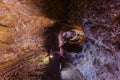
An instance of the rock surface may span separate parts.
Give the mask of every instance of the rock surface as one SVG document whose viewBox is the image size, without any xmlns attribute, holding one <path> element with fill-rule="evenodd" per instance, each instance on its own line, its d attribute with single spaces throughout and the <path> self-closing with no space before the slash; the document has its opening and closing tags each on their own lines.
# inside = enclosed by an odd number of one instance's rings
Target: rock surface
<svg viewBox="0 0 120 80">
<path fill-rule="evenodd" d="M 76 64 L 76 68 L 82 73 L 86 80 L 120 80 L 120 0 L 99 0 L 95 1 L 91 0 L 70 0 L 68 3 L 66 0 L 60 1 L 62 0 L 48 0 L 50 1 L 42 0 L 34 0 L 36 1 L 30 0 L 0 0 L 0 79 L 3 80 L 38 80 L 42 77 L 39 76 L 43 73 L 39 73 L 44 71 L 44 67 L 46 67 L 41 65 L 43 65 L 42 58 L 47 55 L 47 53 L 43 45 L 43 39 L 42 34 L 46 27 L 51 25 L 55 23 L 55 21 L 63 21 L 68 19 L 69 20 L 74 22 L 79 25 L 83 26 L 87 39 L 82 45 L 82 51 L 76 54 L 77 53 L 69 53 L 72 55 L 73 59 L 73 63 Z M 40 70 L 42 68 L 43 71 Z M 37 7 L 36 5 L 37 2 Z"/>
<path fill-rule="evenodd" d="M 42 36 L 46 26 L 50 25 L 54 23 L 54 21 L 49 19 L 48 18 L 43 16 L 38 9 L 31 0 L 0 0 L 0 80 L 27 80 L 31 79 L 33 80 L 34 78 L 36 79 L 40 79 L 42 74 L 45 72 L 43 71 L 39 71 L 44 69 L 46 64 L 44 63 L 43 62 L 43 58 L 47 56 L 48 53 L 44 47 L 43 36 Z"/>
<path fill-rule="evenodd" d="M 83 1 L 84 5 L 84 9 L 81 14 L 82 14 L 81 19 L 78 16 L 76 21 L 79 23 L 81 23 L 84 28 L 85 33 L 87 37 L 86 43 L 85 41 L 82 46 L 83 48 L 82 52 L 73 56 L 74 60 L 74 64 L 75 63 L 77 68 L 79 69 L 86 79 L 87 80 L 120 80 L 120 1 L 118 0 L 110 0 L 112 1 L 106 0 L 99 0 L 95 1 L 89 0 L 90 1 L 87 0 Z M 79 11 L 78 12 L 79 14 Z"/>
</svg>

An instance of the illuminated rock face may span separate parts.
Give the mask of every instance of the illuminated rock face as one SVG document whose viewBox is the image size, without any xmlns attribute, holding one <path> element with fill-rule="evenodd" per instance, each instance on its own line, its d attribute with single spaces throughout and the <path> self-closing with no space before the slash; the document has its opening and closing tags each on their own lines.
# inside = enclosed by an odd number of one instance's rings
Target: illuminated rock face
<svg viewBox="0 0 120 80">
<path fill-rule="evenodd" d="M 9 80 L 7 79 L 16 80 L 23 79 L 21 80 L 36 79 L 41 79 L 42 75 L 46 73 L 46 76 L 52 80 L 58 80 L 58 78 L 54 77 L 56 74 L 53 73 L 54 71 L 49 72 L 53 74 L 53 76 L 53 77 L 49 76 L 47 72 L 46 70 L 45 72 L 46 67 L 46 63 L 44 63 L 43 59 L 48 55 L 48 51 L 46 51 L 46 49 L 44 45 L 44 37 L 48 37 L 43 35 L 45 30 L 46 32 L 46 28 L 51 27 L 49 26 L 53 27 L 52 25 L 58 20 L 53 20 L 45 16 L 44 12 L 41 12 L 41 10 L 39 10 L 43 8 L 38 8 L 32 0 L 9 0 L 1 0 L 0 3 L 0 78 L 4 80 Z M 54 66 L 60 67 L 57 65 L 53 64 L 51 69 L 55 69 Z M 54 38 L 51 40 L 55 41 Z M 39 2 L 41 5 L 43 4 Z M 60 75 L 61 74 L 57 75 L 60 76 Z M 57 72 L 56 70 L 55 73 Z M 44 76 L 43 78 L 45 79 Z M 52 45 L 54 45 L 53 43 Z M 57 61 L 56 63 L 58 63 Z M 50 46 L 51 48 L 51 45 Z"/>
<path fill-rule="evenodd" d="M 86 37 L 87 38 L 85 42 L 81 44 L 82 48 L 82 51 L 76 54 L 77 53 L 70 52 L 69 55 L 71 59 L 71 64 L 74 65 L 75 69 L 77 69 L 78 73 L 83 75 L 82 76 L 87 80 L 119 80 L 120 78 L 120 61 L 119 63 L 120 57 L 120 23 L 119 25 L 120 19 L 120 12 L 119 10 L 120 6 L 120 1 L 118 0 L 110 0 L 112 1 L 104 0 L 99 0 L 95 1 L 91 0 L 69 0 L 69 2 L 66 0 L 63 1 L 59 0 L 33 0 L 0 0 L 0 80 L 9 80 L 7 79 L 16 80 L 27 80 L 31 79 L 36 80 L 41 79 L 41 75 L 44 73 L 44 69 L 46 68 L 45 64 L 43 63 L 43 59 L 47 54 L 47 52 L 44 46 L 43 33 L 45 29 L 49 26 L 53 26 L 54 23 L 57 22 L 71 21 L 77 25 L 81 25 L 85 33 Z M 72 79 L 71 78 L 74 73 L 68 74 L 67 80 L 68 79 Z M 65 76 L 64 71 L 62 75 L 65 80 Z M 50 80 L 58 80 L 58 78 L 53 77 L 55 78 Z M 46 78 L 47 80 L 50 76 Z M 56 72 L 53 71 L 55 74 Z M 50 72 L 52 72 L 51 69 Z M 37 2 L 37 7 L 36 5 Z"/>
<path fill-rule="evenodd" d="M 46 64 L 43 63 L 43 58 L 47 56 L 48 53 L 47 52 L 44 46 L 43 41 L 43 36 L 42 36 L 45 29 L 45 26 L 51 25 L 55 22 L 41 15 L 40 11 L 35 7 L 34 3 L 29 0 L 20 0 L 22 1 L 16 0 L 0 0 L 0 80 L 9 80 L 7 79 L 14 80 L 18 80 L 22 79 L 23 80 L 28 80 L 31 76 L 31 78 L 35 78 L 35 76 L 40 79 L 42 74 L 44 73 L 44 70 L 40 72 L 39 70 L 42 69 L 44 69 Z M 38 71 L 39 73 L 35 72 Z"/>
</svg>

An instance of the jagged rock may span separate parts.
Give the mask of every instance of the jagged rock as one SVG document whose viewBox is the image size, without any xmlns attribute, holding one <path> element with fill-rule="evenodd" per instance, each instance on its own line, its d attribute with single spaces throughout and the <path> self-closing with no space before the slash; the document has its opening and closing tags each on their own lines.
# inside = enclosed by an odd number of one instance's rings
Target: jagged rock
<svg viewBox="0 0 120 80">
<path fill-rule="evenodd" d="M 43 64 L 43 58 L 47 55 L 47 51 L 43 45 L 44 40 L 43 39 L 43 33 L 45 29 L 46 31 L 46 27 L 50 26 L 56 22 L 63 22 L 67 20 L 76 24 L 83 26 L 87 39 L 86 40 L 81 46 L 82 46 L 82 51 L 78 53 L 80 54 L 75 53 L 71 53 L 69 54 L 72 59 L 72 63 L 76 69 L 80 72 L 86 80 L 120 80 L 120 61 L 119 63 L 120 57 L 120 23 L 119 25 L 120 19 L 120 1 L 118 0 L 110 0 L 112 1 L 104 0 L 99 0 L 95 1 L 91 0 L 61 0 L 26 0 L 0 0 L 0 70 L 1 80 L 27 80 L 31 79 L 34 80 L 38 80 L 42 77 L 39 77 L 43 74 L 39 72 L 44 72 L 44 69 L 46 64 Z M 69 74 L 67 78 L 72 78 L 71 74 Z M 51 80 L 54 80 L 59 78 L 55 78 Z M 54 70 L 53 73 L 57 73 Z M 47 79 L 51 77 L 49 75 L 49 77 Z"/>
<path fill-rule="evenodd" d="M 45 63 L 43 62 L 43 58 L 47 56 L 48 53 L 44 47 L 43 40 L 42 36 L 45 29 L 45 26 L 51 25 L 55 22 L 52 20 L 48 19 L 48 18 L 43 16 L 38 9 L 31 0 L 27 1 L 29 0 L 0 0 L 0 74 L 1 80 L 18 80 L 22 79 L 23 80 L 27 80 L 31 78 L 38 78 L 40 79 L 39 75 L 42 75 L 44 72 Z M 37 69 L 39 70 L 43 70 L 41 73 L 36 73 Z M 43 66 L 43 67 L 40 66 L 44 65 Z M 38 77 L 35 77 L 36 76 Z"/>
</svg>

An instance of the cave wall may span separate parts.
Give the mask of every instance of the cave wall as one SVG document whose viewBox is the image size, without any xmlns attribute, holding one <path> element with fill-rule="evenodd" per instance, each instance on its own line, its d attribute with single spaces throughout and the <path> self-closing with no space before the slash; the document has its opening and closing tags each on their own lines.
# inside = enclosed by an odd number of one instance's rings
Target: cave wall
<svg viewBox="0 0 120 80">
<path fill-rule="evenodd" d="M 44 46 L 43 36 L 42 36 L 45 29 L 45 26 L 52 25 L 54 22 L 54 20 L 52 20 L 42 15 L 38 8 L 35 5 L 32 0 L 0 0 L 0 80 L 27 80 L 32 78 L 33 79 L 40 79 L 42 74 L 44 73 L 45 63 L 43 62 L 43 58 L 47 56 L 48 54 Z M 36 72 L 37 71 L 39 72 Z M 38 77 L 35 77 L 36 76 Z"/>
<path fill-rule="evenodd" d="M 82 73 L 86 79 L 87 80 L 120 80 L 120 59 L 119 54 L 120 56 L 120 25 L 119 21 L 120 15 L 120 1 L 118 0 L 110 0 L 112 1 L 104 0 L 99 0 L 95 1 L 89 0 L 91 1 L 85 0 L 86 2 L 86 6 L 85 6 L 82 18 L 77 20 L 78 23 L 81 23 L 84 29 L 87 39 L 82 45 L 83 49 L 77 56 L 73 56 L 73 58 L 75 58 L 74 62 L 76 65 L 76 66 Z"/>
<path fill-rule="evenodd" d="M 23 73 L 28 76 L 28 72 L 30 76 L 33 75 L 32 78 L 36 76 L 41 76 L 32 71 L 36 71 L 36 66 L 38 71 L 41 66 L 39 60 L 41 57 L 41 53 L 46 53 L 42 55 L 43 56 L 47 54 L 47 53 L 43 45 L 43 39 L 42 34 L 45 29 L 49 26 L 53 24 L 58 21 L 62 22 L 63 21 L 69 20 L 77 24 L 82 26 L 86 35 L 87 39 L 86 40 L 82 45 L 82 51 L 77 54 L 71 53 L 75 55 L 73 55 L 74 60 L 73 61 L 76 65 L 76 66 L 83 75 L 84 76 L 86 80 L 120 80 L 120 61 L 119 63 L 120 57 L 120 5 L 120 1 L 118 0 L 99 0 L 95 1 L 91 0 L 68 0 L 70 1 L 64 0 L 47 0 L 49 1 L 43 0 L 0 0 L 0 61 L 1 79 L 8 80 L 6 79 L 11 78 L 12 80 L 16 79 L 16 75 L 18 80 L 23 76 Z M 11 66 L 10 70 L 13 69 L 13 63 L 18 65 L 19 67 L 12 71 L 12 73 L 16 73 L 17 74 L 10 75 L 8 67 Z M 18 63 L 22 62 L 23 61 L 24 62 L 19 65 Z M 34 56 L 30 59 L 29 56 Z M 31 72 L 35 73 L 36 74 L 31 74 Z M 38 80 L 41 77 L 37 77 Z M 23 59 L 23 56 L 27 56 L 25 57 Z M 29 78 L 27 76 L 26 80 Z"/>
</svg>

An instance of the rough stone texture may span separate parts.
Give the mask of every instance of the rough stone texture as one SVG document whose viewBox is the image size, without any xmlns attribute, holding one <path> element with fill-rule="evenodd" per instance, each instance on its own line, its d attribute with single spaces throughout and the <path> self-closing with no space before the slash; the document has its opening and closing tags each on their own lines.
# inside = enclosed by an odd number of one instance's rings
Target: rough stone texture
<svg viewBox="0 0 120 80">
<path fill-rule="evenodd" d="M 112 1 L 106 0 L 98 0 L 96 1 L 88 0 L 83 1 L 83 2 L 85 6 L 83 12 L 82 11 L 83 16 L 81 17 L 81 21 L 78 16 L 77 22 L 80 23 L 81 23 L 84 28 L 85 33 L 87 37 L 86 43 L 85 41 L 82 46 L 83 48 L 82 52 L 73 56 L 74 60 L 74 64 L 75 63 L 77 68 L 79 69 L 86 79 L 87 80 L 120 80 L 120 42 L 120 1 L 118 0 L 110 0 Z"/>
<path fill-rule="evenodd" d="M 86 80 L 120 80 L 120 0 L 99 0 L 95 1 L 91 0 L 70 0 L 70 2 L 58 0 L 49 1 L 43 0 L 35 0 L 37 4 L 39 7 L 39 9 L 37 8 L 32 0 L 0 0 L 0 64 L 1 76 L 1 80 L 8 80 L 10 77 L 10 80 L 21 80 L 21 75 L 22 77 L 26 75 L 27 75 L 31 77 L 32 75 L 32 80 L 38 80 L 40 79 L 40 75 L 36 74 L 39 69 L 40 71 L 41 63 L 40 65 L 41 60 L 42 60 L 40 55 L 45 52 L 43 45 L 42 47 L 43 41 L 41 35 L 42 31 L 44 31 L 45 27 L 45 26 L 49 26 L 55 22 L 53 20 L 59 21 L 70 20 L 82 26 L 87 37 L 87 39 L 82 45 L 83 49 L 82 50 L 79 54 L 71 53 L 71 54 L 73 58 L 73 63 L 76 64 L 76 68 L 82 73 Z M 61 4 L 65 6 L 64 9 L 58 7 L 61 7 Z M 28 77 L 24 77 L 27 78 L 23 80 L 26 80 L 31 79 Z M 10 65 L 14 63 L 17 64 L 16 66 L 12 65 Z M 9 65 L 9 69 L 5 67 Z M 38 67 L 37 72 L 35 67 Z M 19 67 L 15 68 L 18 64 Z M 35 74 L 31 74 L 31 72 L 33 73 Z M 64 14 L 69 14 L 67 15 Z M 27 69 L 28 71 L 25 70 Z M 40 58 L 40 62 L 39 61 Z"/>
<path fill-rule="evenodd" d="M 0 0 L 0 80 L 27 80 L 31 79 L 33 80 L 35 77 L 35 80 L 40 78 L 42 77 L 38 75 L 41 75 L 45 72 L 39 70 L 44 70 L 46 64 L 44 63 L 43 62 L 43 58 L 47 56 L 47 53 L 45 48 L 44 47 L 43 36 L 42 36 L 46 26 L 50 25 L 49 26 L 54 23 L 54 21 L 49 19 L 48 18 L 43 16 L 38 9 L 31 0 Z"/>
</svg>

